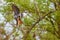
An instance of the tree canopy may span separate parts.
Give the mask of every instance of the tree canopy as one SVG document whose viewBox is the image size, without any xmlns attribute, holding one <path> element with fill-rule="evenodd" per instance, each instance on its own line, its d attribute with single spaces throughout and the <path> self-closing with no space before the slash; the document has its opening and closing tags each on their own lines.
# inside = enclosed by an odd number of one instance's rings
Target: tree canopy
<svg viewBox="0 0 60 40">
<path fill-rule="evenodd" d="M 0 23 L 0 40 L 60 40 L 60 0 L 4 0 L 4 2 L 1 6 L 0 4 L 0 13 L 1 15 L 0 16 L 2 15 L 2 17 L 0 17 L 0 20 L 1 18 Z M 14 4 L 19 8 L 20 12 L 19 14 L 22 14 L 21 21 L 22 19 L 23 24 L 19 25 L 21 26 L 16 26 L 16 20 L 14 18 L 14 12 L 12 10 L 12 6 L 10 5 Z"/>
</svg>

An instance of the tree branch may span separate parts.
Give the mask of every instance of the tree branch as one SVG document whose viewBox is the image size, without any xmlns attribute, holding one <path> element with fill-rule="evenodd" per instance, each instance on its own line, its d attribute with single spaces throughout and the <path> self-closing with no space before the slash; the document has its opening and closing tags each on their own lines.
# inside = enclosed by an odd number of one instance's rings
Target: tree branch
<svg viewBox="0 0 60 40">
<path fill-rule="evenodd" d="M 45 16 L 47 16 L 52 13 L 54 12 L 52 11 L 48 12 L 50 13 L 45 14 L 42 18 L 40 17 L 32 26 L 26 33 L 24 37 L 24 40 L 26 40 L 26 39 L 30 32 L 35 26 L 37 23 L 40 23 L 38 22 L 45 18 Z"/>
</svg>

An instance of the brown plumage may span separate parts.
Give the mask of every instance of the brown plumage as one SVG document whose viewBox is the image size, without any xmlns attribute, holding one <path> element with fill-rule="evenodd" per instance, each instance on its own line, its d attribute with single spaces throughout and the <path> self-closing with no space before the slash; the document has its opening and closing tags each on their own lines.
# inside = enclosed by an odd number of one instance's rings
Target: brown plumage
<svg viewBox="0 0 60 40">
<path fill-rule="evenodd" d="M 20 18 L 19 16 L 17 19 L 17 25 L 19 25 L 23 23 Z"/>
<path fill-rule="evenodd" d="M 17 24 L 18 26 L 22 24 L 22 23 L 19 13 L 20 11 L 18 7 L 14 4 L 12 4 L 12 9 L 14 13 L 14 17 L 17 23 L 16 22 L 16 26 Z"/>
</svg>

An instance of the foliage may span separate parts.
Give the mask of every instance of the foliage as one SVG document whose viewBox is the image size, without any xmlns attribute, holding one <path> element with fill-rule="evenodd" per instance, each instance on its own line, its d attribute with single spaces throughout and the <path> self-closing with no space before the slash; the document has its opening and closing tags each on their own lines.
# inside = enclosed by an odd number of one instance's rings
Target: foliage
<svg viewBox="0 0 60 40">
<path fill-rule="evenodd" d="M 5 35 L 6 36 L 7 34 L 5 33 L 6 31 L 4 30 L 5 25 L 8 23 L 11 24 L 14 29 L 13 29 L 13 32 L 11 32 L 10 34 L 8 34 L 10 40 L 11 35 L 13 35 L 15 38 L 12 39 L 13 40 L 14 39 L 15 40 L 23 39 L 23 40 L 36 40 L 36 39 L 40 39 L 40 40 L 60 40 L 60 14 L 59 13 L 60 13 L 60 1 L 59 0 L 4 0 L 7 3 L 4 5 L 2 7 L 0 6 L 0 8 L 2 8 L 2 9 L 0 9 L 0 13 L 2 13 L 5 19 L 5 21 L 6 23 L 0 23 L 1 26 L 4 26 L 2 27 L 3 29 L 0 29 L 0 33 L 1 35 Z M 20 13 L 22 13 L 24 15 L 23 13 L 28 14 L 24 16 L 21 18 L 23 22 L 23 24 L 18 27 L 15 26 L 15 23 L 14 23 L 15 21 L 13 22 L 14 19 L 14 15 L 12 10 L 11 5 L 13 3 L 16 4 L 19 7 L 20 10 Z M 23 37 L 22 38 L 19 38 L 20 35 L 22 36 L 23 35 Z M 39 38 L 36 38 L 37 36 L 39 36 Z M 18 36 L 18 39 L 16 38 Z M 25 11 L 27 11 L 25 12 Z M 26 13 L 26 12 L 28 12 Z M 48 14 L 46 15 L 46 14 Z M 3 30 L 1 31 L 1 30 Z M 19 31 L 17 32 L 17 31 Z M 20 31 L 22 31 L 20 32 Z M 22 35 L 21 34 L 22 33 Z M 3 10 L 2 10 L 3 9 Z M 2 31 L 3 31 L 3 32 Z M 18 33 L 19 32 L 19 33 Z M 3 39 L 4 39 L 4 38 Z M 7 39 L 8 40 L 8 39 Z"/>
</svg>

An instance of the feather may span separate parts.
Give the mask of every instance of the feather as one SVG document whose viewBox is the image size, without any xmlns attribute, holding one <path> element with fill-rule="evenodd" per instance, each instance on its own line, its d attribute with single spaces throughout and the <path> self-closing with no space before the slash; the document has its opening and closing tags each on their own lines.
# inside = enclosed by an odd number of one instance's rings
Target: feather
<svg viewBox="0 0 60 40">
<path fill-rule="evenodd" d="M 18 11 L 20 11 L 18 7 L 14 4 L 12 4 L 12 9 L 14 13 L 14 17 L 17 23 L 15 24 L 18 25 L 22 24 L 22 22 L 19 14 L 20 12 Z"/>
</svg>

